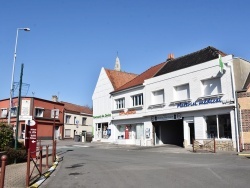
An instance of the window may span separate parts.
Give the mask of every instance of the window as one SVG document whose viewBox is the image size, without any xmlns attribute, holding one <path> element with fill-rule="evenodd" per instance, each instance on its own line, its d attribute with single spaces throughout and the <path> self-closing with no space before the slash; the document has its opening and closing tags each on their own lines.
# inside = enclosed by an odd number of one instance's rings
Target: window
<svg viewBox="0 0 250 188">
<path fill-rule="evenodd" d="M 51 118 L 57 118 L 58 120 L 59 116 L 59 109 L 52 109 L 51 112 Z"/>
<path fill-rule="evenodd" d="M 160 90 L 152 92 L 152 104 L 160 104 L 164 103 L 164 90 Z"/>
<path fill-rule="evenodd" d="M 35 116 L 38 117 L 43 117 L 43 115 L 44 109 L 40 108 L 35 108 Z"/>
<path fill-rule="evenodd" d="M 143 134 L 144 136 L 143 132 L 144 134 L 144 129 L 143 124 L 140 124 L 136 125 L 136 139 L 139 139 L 144 138 Z"/>
<path fill-rule="evenodd" d="M 174 99 L 177 100 L 185 100 L 190 98 L 190 95 L 189 84 L 184 84 L 186 85 L 182 85 L 174 87 Z"/>
<path fill-rule="evenodd" d="M 82 125 L 86 125 L 86 119 L 88 118 L 82 117 Z"/>
<path fill-rule="evenodd" d="M 66 115 L 66 118 L 65 116 L 66 119 L 65 118 L 66 123 L 66 124 L 70 124 L 70 120 L 71 116 L 70 115 Z"/>
<path fill-rule="evenodd" d="M 65 129 L 65 137 L 70 137 L 71 131 L 71 129 Z"/>
<path fill-rule="evenodd" d="M 74 119 L 74 124 L 77 124 L 77 121 L 75 116 Z"/>
<path fill-rule="evenodd" d="M 203 95 L 205 96 L 210 95 L 214 95 L 218 94 L 222 92 L 221 89 L 221 85 L 220 78 L 212 78 L 214 79 L 204 80 L 202 81 L 203 87 Z"/>
<path fill-rule="evenodd" d="M 230 114 L 223 114 L 221 115 L 216 115 L 208 116 L 206 117 L 207 131 L 207 138 L 215 138 L 213 137 L 220 138 L 232 138 L 231 129 L 231 127 Z"/>
<path fill-rule="evenodd" d="M 125 98 L 121 98 L 116 100 L 115 101 L 116 105 L 116 109 L 120 109 L 125 108 Z"/>
<path fill-rule="evenodd" d="M 132 105 L 133 107 L 138 106 L 144 105 L 143 104 L 143 94 L 140 94 L 132 96 Z"/>
<path fill-rule="evenodd" d="M 2 108 L 1 111 L 1 117 L 7 117 L 7 113 L 8 115 L 7 110 L 6 108 Z"/>
<path fill-rule="evenodd" d="M 12 107 L 11 110 L 11 116 L 17 116 L 17 107 Z"/>
</svg>

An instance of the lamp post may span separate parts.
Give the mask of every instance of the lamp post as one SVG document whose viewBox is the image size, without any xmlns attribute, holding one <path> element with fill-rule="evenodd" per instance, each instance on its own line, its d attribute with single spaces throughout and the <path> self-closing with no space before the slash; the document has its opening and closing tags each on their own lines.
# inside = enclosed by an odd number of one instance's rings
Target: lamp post
<svg viewBox="0 0 250 188">
<path fill-rule="evenodd" d="M 10 124 L 11 111 L 12 105 L 13 89 L 14 91 L 13 87 L 14 83 L 14 74 L 15 70 L 16 54 L 17 48 L 18 34 L 19 30 L 30 31 L 30 28 L 17 28 L 16 39 L 15 44 L 14 57 L 13 61 L 12 74 L 11 79 L 10 94 L 9 106 L 8 117 L 8 124 Z M 16 124 L 16 129 L 18 128 Z"/>
</svg>

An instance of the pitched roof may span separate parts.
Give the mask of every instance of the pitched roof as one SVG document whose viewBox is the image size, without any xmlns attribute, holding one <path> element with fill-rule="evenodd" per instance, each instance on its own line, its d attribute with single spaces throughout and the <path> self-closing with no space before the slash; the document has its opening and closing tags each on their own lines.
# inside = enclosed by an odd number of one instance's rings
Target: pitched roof
<svg viewBox="0 0 250 188">
<path fill-rule="evenodd" d="M 68 112 L 66 111 L 70 112 L 79 113 L 79 114 L 81 113 L 88 114 L 92 115 L 93 114 L 93 110 L 86 106 L 82 106 L 66 102 L 62 101 L 60 102 L 64 104 L 65 111 Z"/>
<path fill-rule="evenodd" d="M 191 53 L 187 55 L 182 56 L 178 58 L 169 60 L 167 62 L 164 66 L 155 76 L 157 76 L 172 72 L 178 70 L 182 69 L 196 65 L 212 60 L 218 58 L 219 53 L 221 56 L 225 56 L 227 55 L 223 52 L 213 47 L 209 46 L 208 47 L 195 52 Z"/>
<path fill-rule="evenodd" d="M 108 76 L 114 88 L 114 90 L 115 90 L 131 80 L 137 76 L 136 74 L 124 72 L 113 70 L 105 69 L 106 73 Z"/>
<path fill-rule="evenodd" d="M 243 89 L 248 89 L 250 86 L 250 73 L 249 73 L 247 78 L 243 87 Z"/>
<path fill-rule="evenodd" d="M 166 62 L 162 62 L 164 63 L 161 63 L 152 67 L 147 70 L 130 81 L 126 83 L 120 87 L 115 90 L 114 92 L 120 91 L 126 89 L 137 86 L 142 85 L 144 82 L 144 80 L 151 78 L 166 64 Z"/>
</svg>

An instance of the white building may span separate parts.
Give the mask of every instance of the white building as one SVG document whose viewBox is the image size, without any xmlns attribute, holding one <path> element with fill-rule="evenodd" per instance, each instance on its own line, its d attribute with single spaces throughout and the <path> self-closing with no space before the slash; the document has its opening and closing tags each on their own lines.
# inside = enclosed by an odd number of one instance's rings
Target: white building
<svg viewBox="0 0 250 188">
<path fill-rule="evenodd" d="M 93 103 L 93 127 L 94 125 L 93 134 L 94 136 L 93 141 L 112 142 L 116 141 L 115 140 L 115 136 L 114 134 L 115 130 L 113 126 L 111 124 L 111 99 L 110 92 L 111 92 L 120 87 L 124 84 L 128 82 L 132 79 L 137 76 L 137 75 L 130 73 L 122 72 L 120 68 L 120 61 L 118 57 L 116 59 L 115 66 L 115 70 L 111 70 L 104 68 L 101 69 L 97 83 L 92 97 Z"/>
<path fill-rule="evenodd" d="M 220 145 L 220 149 L 230 150 L 239 148 L 237 105 L 235 95 L 235 91 L 242 88 L 249 73 L 250 69 L 250 63 L 242 59 L 228 55 L 212 47 L 208 47 L 199 51 L 174 59 L 172 54 L 166 62 L 155 67 L 162 65 L 156 72 L 153 71 L 154 67 L 140 75 L 130 82 L 112 92 L 112 121 L 111 123 L 114 127 L 115 135 L 115 139 L 118 144 L 154 145 L 163 144 L 173 144 L 186 147 L 191 144 L 193 139 L 197 140 L 201 139 L 216 138 L 216 143 Z M 219 56 L 222 56 L 223 68 L 220 70 L 219 61 Z M 153 72 L 156 74 L 149 75 Z"/>
</svg>

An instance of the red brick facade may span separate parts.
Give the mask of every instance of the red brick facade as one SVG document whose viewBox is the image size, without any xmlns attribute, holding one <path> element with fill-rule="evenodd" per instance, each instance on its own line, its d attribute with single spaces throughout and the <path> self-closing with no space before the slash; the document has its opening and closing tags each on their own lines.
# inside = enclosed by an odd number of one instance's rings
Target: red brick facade
<svg viewBox="0 0 250 188">
<path fill-rule="evenodd" d="M 22 103 L 21 101 L 20 113 L 22 115 L 24 115 L 22 111 L 22 110 L 25 110 L 25 115 L 32 116 L 32 119 L 36 121 L 37 127 L 37 139 L 49 139 L 58 138 L 59 136 L 63 137 L 63 131 L 64 109 L 64 105 L 63 103 L 51 101 L 33 97 L 25 97 L 21 99 L 23 100 L 22 101 L 28 101 L 27 105 L 24 109 L 24 105 L 22 108 Z M 3 114 L 3 110 L 9 109 L 9 99 L 4 99 L 6 100 L 0 100 L 0 121 L 7 122 L 8 120 L 8 115 Z M 25 121 L 20 119 L 18 127 L 18 137 L 19 139 L 23 139 L 23 137 L 22 133 L 25 129 Z M 16 120 L 16 115 L 11 116 L 10 124 L 14 127 L 15 127 L 17 119 Z M 13 101 L 13 105 L 12 106 L 16 107 L 18 103 L 17 104 L 18 99 L 14 97 Z M 54 108 L 58 113 L 57 115 L 54 119 Z M 37 109 L 40 109 L 41 114 L 38 114 Z"/>
<path fill-rule="evenodd" d="M 237 93 L 238 98 L 239 108 L 241 113 L 239 113 L 240 115 L 240 119 L 242 130 L 240 128 L 240 134 L 242 146 L 243 149 L 244 147 L 244 150 L 250 150 L 250 88 L 246 91 L 242 91 Z"/>
</svg>

